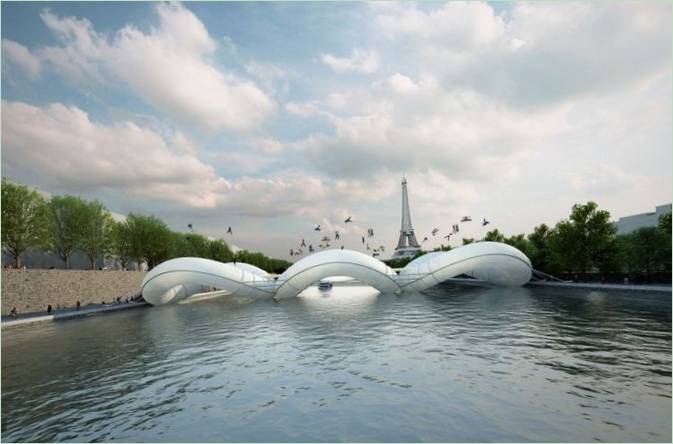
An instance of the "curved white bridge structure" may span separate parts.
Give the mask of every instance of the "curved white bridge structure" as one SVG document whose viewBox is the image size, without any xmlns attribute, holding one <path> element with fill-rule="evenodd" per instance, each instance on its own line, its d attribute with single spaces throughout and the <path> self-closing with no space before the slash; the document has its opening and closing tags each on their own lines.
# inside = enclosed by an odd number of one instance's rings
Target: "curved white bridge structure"
<svg viewBox="0 0 673 444">
<path fill-rule="evenodd" d="M 382 262 L 370 256 L 351 250 L 329 250 L 316 253 L 298 261 L 276 279 L 271 278 L 265 271 L 246 263 L 223 263 L 207 259 L 186 257 L 169 260 L 152 269 L 145 277 L 142 283 L 142 296 L 151 305 L 162 305 L 181 301 L 196 293 L 202 292 L 204 287 L 211 287 L 234 294 L 255 298 L 274 298 L 278 300 L 293 297 L 320 280 L 332 276 L 350 276 L 384 293 L 399 293 L 407 291 L 421 291 L 460 274 L 466 274 L 495 286 L 521 286 L 530 280 L 532 273 L 531 261 L 519 250 L 506 244 L 494 242 L 481 242 L 467 245 L 445 252 L 429 253 L 412 261 L 398 274 Z"/>
</svg>

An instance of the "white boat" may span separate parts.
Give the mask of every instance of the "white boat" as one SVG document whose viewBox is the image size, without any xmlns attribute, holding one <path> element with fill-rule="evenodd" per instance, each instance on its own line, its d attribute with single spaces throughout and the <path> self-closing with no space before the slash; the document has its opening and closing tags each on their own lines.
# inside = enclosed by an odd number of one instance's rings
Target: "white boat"
<svg viewBox="0 0 673 444">
<path fill-rule="evenodd" d="M 321 281 L 319 284 L 318 289 L 321 291 L 327 291 L 331 289 L 333 285 L 332 282 L 325 281 Z"/>
</svg>

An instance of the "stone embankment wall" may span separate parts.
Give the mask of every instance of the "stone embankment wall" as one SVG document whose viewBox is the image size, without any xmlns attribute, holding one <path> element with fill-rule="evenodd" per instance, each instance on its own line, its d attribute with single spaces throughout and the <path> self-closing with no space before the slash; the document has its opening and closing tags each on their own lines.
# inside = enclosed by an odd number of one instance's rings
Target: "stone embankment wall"
<svg viewBox="0 0 673 444">
<path fill-rule="evenodd" d="M 103 301 L 109 303 L 119 296 L 123 299 L 139 292 L 141 282 L 147 272 L 141 271 L 107 271 L 85 270 L 6 270 L 2 269 L 1 298 L 1 315 L 9 314 L 12 307 L 16 307 L 19 313 L 42 311 L 46 310 L 47 305 L 51 304 L 53 308 L 74 307 L 78 299 L 83 306 L 92 303 L 99 304 Z"/>
</svg>

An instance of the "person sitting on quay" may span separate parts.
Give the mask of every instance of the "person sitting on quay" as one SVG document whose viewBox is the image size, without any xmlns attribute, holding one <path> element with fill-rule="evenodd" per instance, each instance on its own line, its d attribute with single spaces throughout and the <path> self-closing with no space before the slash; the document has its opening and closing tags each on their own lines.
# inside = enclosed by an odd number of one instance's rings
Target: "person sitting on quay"
<svg viewBox="0 0 673 444">
<path fill-rule="evenodd" d="M 18 313 L 16 307 L 13 307 L 10 312 L 10 316 L 13 318 L 17 318 L 18 317 Z"/>
<path fill-rule="evenodd" d="M 47 311 L 48 314 L 51 314 L 52 312 L 52 308 L 51 304 L 48 304 Z"/>
<path fill-rule="evenodd" d="M 76 302 L 76 310 L 80 310 L 81 304 L 81 303 L 78 299 Z"/>
</svg>

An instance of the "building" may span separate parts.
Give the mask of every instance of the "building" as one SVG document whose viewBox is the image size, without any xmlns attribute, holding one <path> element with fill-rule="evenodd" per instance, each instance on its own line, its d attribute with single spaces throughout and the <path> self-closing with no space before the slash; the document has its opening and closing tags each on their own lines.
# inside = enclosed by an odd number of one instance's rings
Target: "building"
<svg viewBox="0 0 673 444">
<path fill-rule="evenodd" d="M 414 257 L 421 249 L 416 239 L 411 222 L 410 213 L 407 190 L 407 183 L 406 178 L 403 178 L 402 183 L 402 220 L 399 240 L 393 254 L 392 259 L 408 257 Z"/>
<path fill-rule="evenodd" d="M 643 213 L 622 217 L 615 223 L 619 235 L 628 234 L 640 228 L 647 227 L 657 226 L 659 217 L 665 214 L 670 214 L 672 211 L 672 204 L 667 204 L 656 206 L 656 207 L 654 212 Z"/>
</svg>

